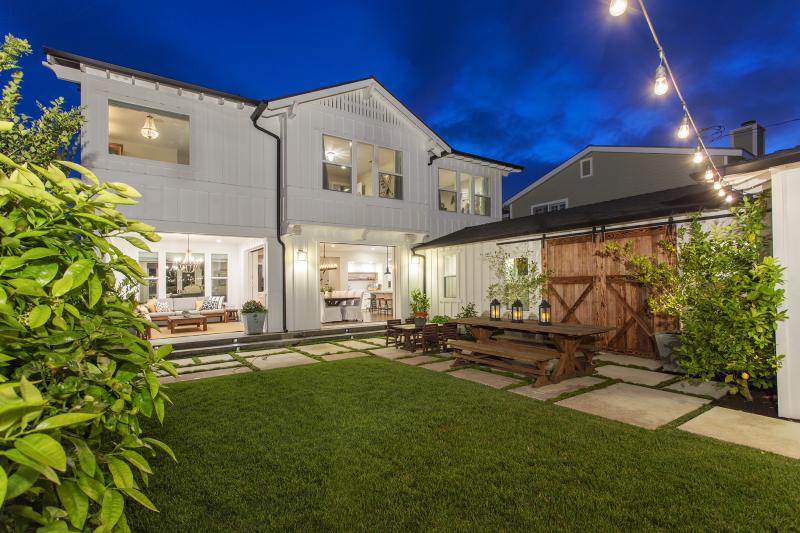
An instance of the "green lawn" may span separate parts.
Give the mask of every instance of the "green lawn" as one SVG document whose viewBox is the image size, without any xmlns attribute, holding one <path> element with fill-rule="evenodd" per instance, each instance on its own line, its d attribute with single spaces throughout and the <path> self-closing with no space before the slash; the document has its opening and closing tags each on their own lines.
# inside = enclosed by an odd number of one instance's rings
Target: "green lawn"
<svg viewBox="0 0 800 533">
<path fill-rule="evenodd" d="M 273 530 L 336 531 L 441 530 L 749 530 L 790 530 L 800 526 L 800 462 L 667 429 L 649 431 L 605 420 L 421 369 L 370 357 L 170 385 L 175 404 L 168 412 L 164 427 L 152 431 L 172 446 L 181 461 L 155 460 L 156 473 L 148 491 L 161 511 L 158 515 L 136 506 L 130 521 L 134 531 L 250 531 Z"/>
</svg>

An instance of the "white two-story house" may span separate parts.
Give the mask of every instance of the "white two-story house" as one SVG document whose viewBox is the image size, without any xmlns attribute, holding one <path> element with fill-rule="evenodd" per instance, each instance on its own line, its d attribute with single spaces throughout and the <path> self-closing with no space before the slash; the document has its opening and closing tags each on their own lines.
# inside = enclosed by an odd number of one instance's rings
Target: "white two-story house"
<svg viewBox="0 0 800 533">
<path fill-rule="evenodd" d="M 223 296 L 234 308 L 251 299 L 261 300 L 269 308 L 268 331 L 316 330 L 326 323 L 322 291 L 351 291 L 373 296 L 365 315 L 370 322 L 409 315 L 409 290 L 422 285 L 423 257 L 412 255 L 413 246 L 469 226 L 501 219 L 501 182 L 504 175 L 522 170 L 519 166 L 455 150 L 373 77 L 270 99 L 248 98 L 48 48 L 45 63 L 59 78 L 79 84 L 86 122 L 82 135 L 81 160 L 104 180 L 128 182 L 143 194 L 140 204 L 130 207 L 125 214 L 155 226 L 163 238 L 146 252 L 127 246 L 123 250 L 139 261 L 148 276 L 140 299 Z M 380 309 L 375 309 L 375 295 L 380 295 Z"/>
</svg>

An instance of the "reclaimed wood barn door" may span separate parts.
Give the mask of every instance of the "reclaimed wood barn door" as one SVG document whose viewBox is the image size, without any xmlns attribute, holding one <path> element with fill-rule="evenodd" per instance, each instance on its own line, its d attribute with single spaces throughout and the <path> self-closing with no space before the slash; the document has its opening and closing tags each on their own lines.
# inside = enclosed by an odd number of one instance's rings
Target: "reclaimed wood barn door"
<svg viewBox="0 0 800 533">
<path fill-rule="evenodd" d="M 599 253 L 607 241 L 632 242 L 634 253 L 656 256 L 660 261 L 674 261 L 657 246 L 660 240 L 671 238 L 667 225 L 654 228 L 649 228 L 602 233 L 598 232 L 593 235 L 545 240 L 543 244 L 542 261 L 544 270 L 550 274 L 547 297 L 552 307 L 553 320 L 560 322 L 605 325 L 613 325 L 617 329 L 597 338 L 597 348 L 652 358 L 657 357 L 655 346 L 654 333 L 672 329 L 673 323 L 668 319 L 652 316 L 647 307 L 647 289 L 629 276 L 623 264 Z"/>
</svg>

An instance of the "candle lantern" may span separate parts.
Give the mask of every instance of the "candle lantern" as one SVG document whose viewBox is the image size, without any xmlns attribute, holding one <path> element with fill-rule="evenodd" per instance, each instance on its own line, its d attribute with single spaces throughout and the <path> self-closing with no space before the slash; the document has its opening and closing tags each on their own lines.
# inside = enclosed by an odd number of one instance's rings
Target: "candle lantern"
<svg viewBox="0 0 800 533">
<path fill-rule="evenodd" d="M 539 319 L 538 321 L 540 325 L 551 325 L 551 307 L 549 303 L 544 299 L 539 306 Z"/>
<path fill-rule="evenodd" d="M 523 323 L 523 306 L 522 302 L 518 299 L 512 305 L 511 310 L 511 314 L 512 322 L 517 323 Z"/>
<path fill-rule="evenodd" d="M 500 307 L 500 303 L 497 299 L 493 299 L 490 304 L 490 320 L 497 321 L 501 320 Z"/>
</svg>

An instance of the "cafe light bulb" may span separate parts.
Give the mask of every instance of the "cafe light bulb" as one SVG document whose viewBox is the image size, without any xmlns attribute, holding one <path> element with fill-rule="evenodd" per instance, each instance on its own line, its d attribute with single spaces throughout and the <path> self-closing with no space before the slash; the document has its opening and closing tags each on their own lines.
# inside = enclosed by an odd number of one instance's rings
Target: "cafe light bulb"
<svg viewBox="0 0 800 533">
<path fill-rule="evenodd" d="M 712 181 L 714 178 L 714 173 L 710 166 L 709 166 L 705 172 L 705 179 L 708 181 Z"/>
<path fill-rule="evenodd" d="M 726 203 L 732 203 L 734 199 L 732 195 L 731 194 L 727 194 L 727 195 L 725 198 Z"/>
<path fill-rule="evenodd" d="M 687 139 L 690 134 L 690 127 L 689 123 L 688 116 L 684 116 L 681 124 L 677 132 L 677 137 L 680 139 Z"/>
<path fill-rule="evenodd" d="M 722 188 L 722 186 L 721 182 L 717 181 L 715 181 L 713 186 L 715 190 L 721 190 Z"/>
<path fill-rule="evenodd" d="M 657 67 L 656 71 L 654 87 L 654 94 L 660 96 L 665 94 L 668 92 L 669 88 L 666 69 L 662 63 Z"/>
<path fill-rule="evenodd" d="M 693 163 L 698 164 L 702 163 L 704 161 L 705 157 L 699 145 L 693 155 L 693 160 L 692 158 Z"/>
<path fill-rule="evenodd" d="M 617 17 L 622 15 L 626 12 L 628 3 L 627 4 L 627 0 L 612 0 L 609 7 L 609 12 L 611 16 Z"/>
</svg>

